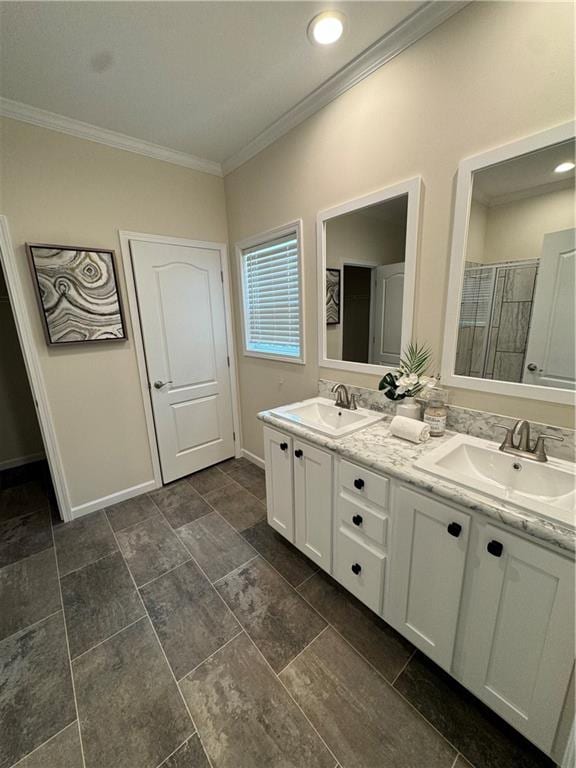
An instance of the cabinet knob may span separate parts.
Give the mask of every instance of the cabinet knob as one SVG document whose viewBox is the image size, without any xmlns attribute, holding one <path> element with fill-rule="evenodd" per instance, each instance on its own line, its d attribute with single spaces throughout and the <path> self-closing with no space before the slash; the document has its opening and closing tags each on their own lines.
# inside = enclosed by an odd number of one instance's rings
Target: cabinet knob
<svg viewBox="0 0 576 768">
<path fill-rule="evenodd" d="M 301 458 L 303 455 L 303 451 L 300 449 L 296 449 L 294 452 L 295 457 L 297 458 Z"/>
<path fill-rule="evenodd" d="M 364 480 L 360 478 L 354 480 L 354 487 L 359 490 L 362 490 L 365 484 Z"/>
<path fill-rule="evenodd" d="M 352 521 L 354 525 L 358 526 L 362 525 L 363 521 L 363 517 L 360 514 L 356 514 L 352 517 Z"/>
<path fill-rule="evenodd" d="M 286 451 L 288 448 L 288 444 L 285 442 L 280 443 L 280 446 L 279 446 L 282 451 Z"/>
<path fill-rule="evenodd" d="M 351 567 L 352 572 L 356 575 L 360 574 L 360 573 L 362 569 L 361 565 L 357 563 L 354 563 Z"/>
<path fill-rule="evenodd" d="M 457 538 L 459 537 L 462 530 L 462 526 L 458 523 L 456 522 L 452 522 L 447 526 L 447 530 L 450 535 L 455 537 Z"/>
<path fill-rule="evenodd" d="M 503 550 L 503 544 L 496 540 L 491 540 L 487 545 L 486 550 L 492 555 L 496 557 L 501 557 Z"/>
</svg>

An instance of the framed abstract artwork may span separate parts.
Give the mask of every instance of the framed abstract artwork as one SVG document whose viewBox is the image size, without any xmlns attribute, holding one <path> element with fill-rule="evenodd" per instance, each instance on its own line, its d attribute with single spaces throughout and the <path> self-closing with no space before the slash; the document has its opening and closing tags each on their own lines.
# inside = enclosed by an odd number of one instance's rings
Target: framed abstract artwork
<svg viewBox="0 0 576 768">
<path fill-rule="evenodd" d="M 340 323 L 340 281 L 341 273 L 340 269 L 336 269 L 326 268 L 326 325 L 336 325 Z"/>
<path fill-rule="evenodd" d="M 41 313 L 47 343 L 51 345 L 120 341 L 127 339 L 113 251 L 80 247 L 39 244 L 26 244 L 27 250 Z"/>
</svg>

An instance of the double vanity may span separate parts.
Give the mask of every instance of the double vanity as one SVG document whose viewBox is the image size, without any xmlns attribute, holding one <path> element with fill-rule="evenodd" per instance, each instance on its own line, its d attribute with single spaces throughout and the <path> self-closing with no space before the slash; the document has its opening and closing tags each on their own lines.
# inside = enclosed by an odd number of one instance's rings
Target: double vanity
<svg viewBox="0 0 576 768">
<path fill-rule="evenodd" d="M 543 751 L 562 763 L 573 722 L 575 588 L 574 465 L 556 459 L 540 462 L 503 453 L 495 443 L 453 432 L 417 445 L 391 436 L 388 419 L 381 413 L 361 408 L 350 410 L 335 407 L 333 400 L 320 397 L 258 414 L 264 425 L 268 522 L 302 552 Z"/>
</svg>

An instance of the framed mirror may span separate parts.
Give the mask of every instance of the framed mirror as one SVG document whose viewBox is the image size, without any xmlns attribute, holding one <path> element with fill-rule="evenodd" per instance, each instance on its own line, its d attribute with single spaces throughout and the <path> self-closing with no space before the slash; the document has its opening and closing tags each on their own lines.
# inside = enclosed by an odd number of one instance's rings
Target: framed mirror
<svg viewBox="0 0 576 768">
<path fill-rule="evenodd" d="M 576 387 L 575 246 L 575 145 L 573 124 L 567 124 L 465 160 L 459 167 L 446 321 L 442 376 L 445 383 L 454 386 L 558 402 L 573 402 Z"/>
<path fill-rule="evenodd" d="M 421 179 L 414 178 L 321 212 L 317 220 L 319 336 L 319 366 L 384 375 L 398 365 L 400 352 L 411 339 L 413 312 Z"/>
</svg>

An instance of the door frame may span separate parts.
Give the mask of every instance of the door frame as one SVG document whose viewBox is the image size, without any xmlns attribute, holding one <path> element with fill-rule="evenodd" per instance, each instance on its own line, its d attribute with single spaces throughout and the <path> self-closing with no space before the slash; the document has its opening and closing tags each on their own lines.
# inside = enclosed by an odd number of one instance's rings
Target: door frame
<svg viewBox="0 0 576 768">
<path fill-rule="evenodd" d="M 71 521 L 74 517 L 62 459 L 60 452 L 39 356 L 35 343 L 30 314 L 26 305 L 24 288 L 18 268 L 10 234 L 7 217 L 0 214 L 0 261 L 4 274 L 15 324 L 35 407 L 45 451 L 61 518 L 66 522 Z"/>
<path fill-rule="evenodd" d="M 229 369 L 232 406 L 233 428 L 236 437 L 235 444 L 235 456 L 240 458 L 242 441 L 241 426 L 239 416 L 239 397 L 236 356 L 232 318 L 231 285 L 226 243 L 222 243 L 119 230 L 119 235 L 128 302 L 128 313 L 132 328 L 149 445 L 152 461 L 154 480 L 157 489 L 163 485 L 160 458 L 150 392 L 144 345 L 130 243 L 136 241 L 200 248 L 218 251 L 220 255 L 223 283 L 226 335 L 230 365 Z"/>
</svg>

